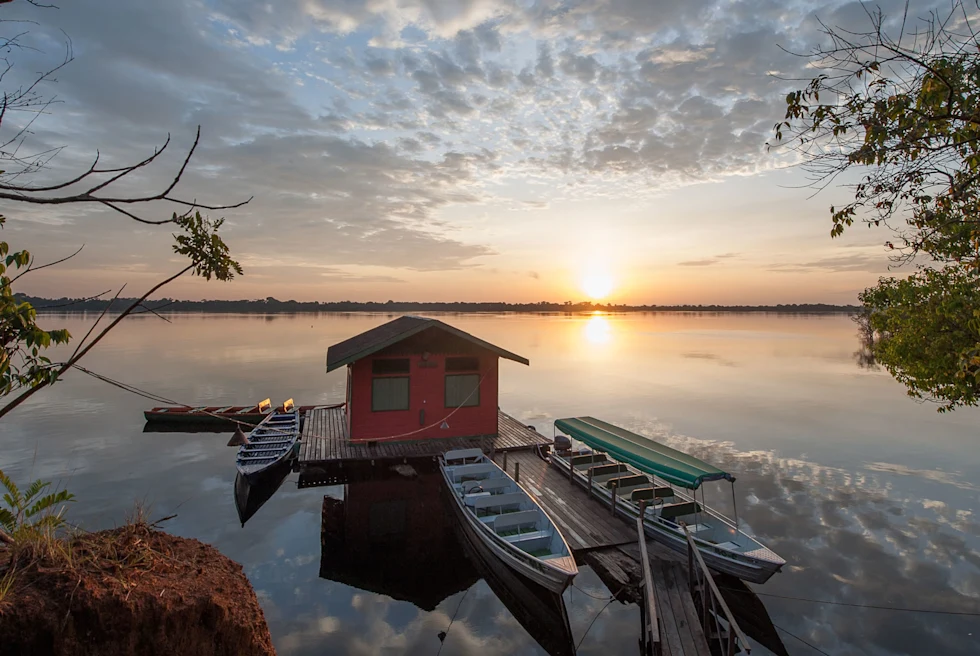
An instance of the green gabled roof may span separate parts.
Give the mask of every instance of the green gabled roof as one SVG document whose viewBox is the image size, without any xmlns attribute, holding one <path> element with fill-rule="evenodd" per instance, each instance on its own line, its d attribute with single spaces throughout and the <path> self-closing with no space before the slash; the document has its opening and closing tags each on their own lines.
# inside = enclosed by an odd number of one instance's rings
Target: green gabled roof
<svg viewBox="0 0 980 656">
<path fill-rule="evenodd" d="M 655 475 L 668 482 L 690 489 L 697 489 L 702 482 L 726 479 L 732 481 L 736 480 L 732 475 L 694 457 L 645 437 L 592 417 L 580 417 L 555 420 L 555 427 L 591 447 L 608 453 L 618 460 L 628 463 L 649 474 Z"/>
<path fill-rule="evenodd" d="M 380 351 L 412 336 L 429 329 L 440 330 L 494 353 L 500 357 L 528 365 L 528 359 L 505 350 L 436 319 L 414 316 L 403 316 L 329 347 L 327 354 L 327 373 Z"/>
</svg>

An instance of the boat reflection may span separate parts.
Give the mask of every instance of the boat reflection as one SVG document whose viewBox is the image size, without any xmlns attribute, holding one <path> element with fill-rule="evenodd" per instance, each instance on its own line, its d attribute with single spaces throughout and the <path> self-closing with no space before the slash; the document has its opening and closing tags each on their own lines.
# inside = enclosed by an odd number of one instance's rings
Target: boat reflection
<svg viewBox="0 0 980 656">
<path fill-rule="evenodd" d="M 324 496 L 322 511 L 320 577 L 411 603 L 426 611 L 432 611 L 447 597 L 468 589 L 483 577 L 492 591 L 535 641 L 554 656 L 574 653 L 567 614 L 561 597 L 517 575 L 465 537 L 443 494 L 443 482 L 433 463 L 403 466 L 379 472 L 369 479 L 360 477 L 344 486 L 343 499 Z"/>
<path fill-rule="evenodd" d="M 455 521 L 454 525 L 461 546 L 480 575 L 499 599 L 534 640 L 552 656 L 574 655 L 575 649 L 566 609 L 562 596 L 518 574 L 505 564 L 489 550 L 464 521 Z M 446 498 L 445 508 L 447 512 L 453 512 L 451 499 Z"/>
<path fill-rule="evenodd" d="M 747 636 L 777 656 L 790 656 L 764 604 L 756 593 L 738 578 L 728 575 L 715 573 L 713 577 L 726 603 L 732 612 L 734 619 Z"/>
<path fill-rule="evenodd" d="M 234 497 L 239 518 L 242 526 L 270 499 L 281 486 L 291 470 L 289 463 L 281 463 L 275 467 L 267 470 L 261 479 L 255 483 L 251 484 L 238 472 L 234 484 Z"/>
</svg>

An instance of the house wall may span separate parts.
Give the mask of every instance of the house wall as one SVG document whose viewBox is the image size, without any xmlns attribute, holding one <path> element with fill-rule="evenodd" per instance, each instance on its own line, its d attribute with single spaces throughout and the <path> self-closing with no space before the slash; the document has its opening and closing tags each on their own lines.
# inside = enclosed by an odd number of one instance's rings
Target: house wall
<svg viewBox="0 0 980 656">
<path fill-rule="evenodd" d="M 352 364 L 349 403 L 351 440 L 366 440 L 397 436 L 401 440 L 456 437 L 497 434 L 498 382 L 498 356 L 484 352 L 479 353 L 480 403 L 477 407 L 445 408 L 445 358 L 457 355 L 474 356 L 474 353 L 431 353 L 424 362 L 421 354 L 396 354 L 410 359 L 409 410 L 373 412 L 371 408 L 372 382 L 372 362 L 381 356 L 367 357 Z M 444 419 L 449 425 L 448 429 L 439 428 Z"/>
</svg>

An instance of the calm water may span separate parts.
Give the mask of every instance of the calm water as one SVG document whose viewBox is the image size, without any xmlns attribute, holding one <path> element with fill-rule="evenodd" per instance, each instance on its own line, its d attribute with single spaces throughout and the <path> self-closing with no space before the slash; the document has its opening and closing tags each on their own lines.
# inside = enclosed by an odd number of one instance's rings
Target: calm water
<svg viewBox="0 0 980 656">
<path fill-rule="evenodd" d="M 980 612 L 980 412 L 972 409 L 939 416 L 933 406 L 916 404 L 886 373 L 862 370 L 854 364 L 855 328 L 847 317 L 659 314 L 615 316 L 451 316 L 443 320 L 530 359 L 531 367 L 501 362 L 500 407 L 549 435 L 555 417 L 592 414 L 682 448 L 738 475 L 739 518 L 790 564 L 759 590 L 775 624 L 832 654 L 980 654 L 980 618 L 820 605 L 780 597 L 794 596 L 849 603 Z M 137 499 L 151 505 L 154 517 L 176 513 L 167 530 L 209 542 L 243 565 L 258 594 L 279 654 L 438 653 L 440 632 L 450 627 L 441 654 L 535 654 L 544 652 L 467 562 L 449 558 L 416 574 L 433 579 L 422 600 L 398 593 L 380 594 L 370 576 L 358 578 L 349 568 L 338 574 L 320 539 L 328 509 L 345 497 L 343 487 L 297 489 L 295 473 L 243 529 L 238 522 L 232 495 L 234 453 L 223 434 L 143 433 L 142 409 L 154 404 L 74 372 L 63 382 L 37 396 L 0 423 L 0 467 L 18 480 L 40 477 L 59 480 L 78 496 L 69 518 L 88 529 L 120 523 Z M 230 404 L 293 397 L 302 405 L 342 400 L 345 373 L 324 374 L 327 346 L 388 320 L 386 315 L 215 316 L 175 316 L 171 325 L 151 316 L 129 319 L 85 360 L 86 367 L 184 403 Z M 599 617 L 581 645 L 581 654 L 636 653 L 638 609 L 613 602 Z M 587 568 L 565 596 L 573 635 L 578 642 L 609 593 Z M 423 562 L 418 545 L 393 542 L 389 559 Z M 91 318 L 51 317 L 44 321 L 81 336 Z M 819 653 L 784 634 L 790 654 Z"/>
</svg>

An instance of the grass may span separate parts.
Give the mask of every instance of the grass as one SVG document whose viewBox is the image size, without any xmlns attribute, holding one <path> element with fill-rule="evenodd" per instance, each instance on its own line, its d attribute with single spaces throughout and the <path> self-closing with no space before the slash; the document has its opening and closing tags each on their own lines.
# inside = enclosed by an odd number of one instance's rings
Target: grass
<svg viewBox="0 0 980 656">
<path fill-rule="evenodd" d="M 72 581 L 80 581 L 87 577 L 102 580 L 113 580 L 125 589 L 133 587 L 140 573 L 158 569 L 162 561 L 175 560 L 173 556 L 153 548 L 153 533 L 159 522 L 148 521 L 144 507 L 138 504 L 124 524 L 114 529 L 92 533 L 74 528 L 62 527 L 57 529 L 47 526 L 22 526 L 12 534 L 13 544 L 0 545 L 0 563 L 6 554 L 7 565 L 0 577 L 0 610 L 18 584 L 30 585 L 38 574 L 56 574 Z"/>
<path fill-rule="evenodd" d="M 16 575 L 16 569 L 13 565 L 9 565 L 2 576 L 0 576 L 0 604 L 1 606 L 13 588 Z"/>
</svg>

